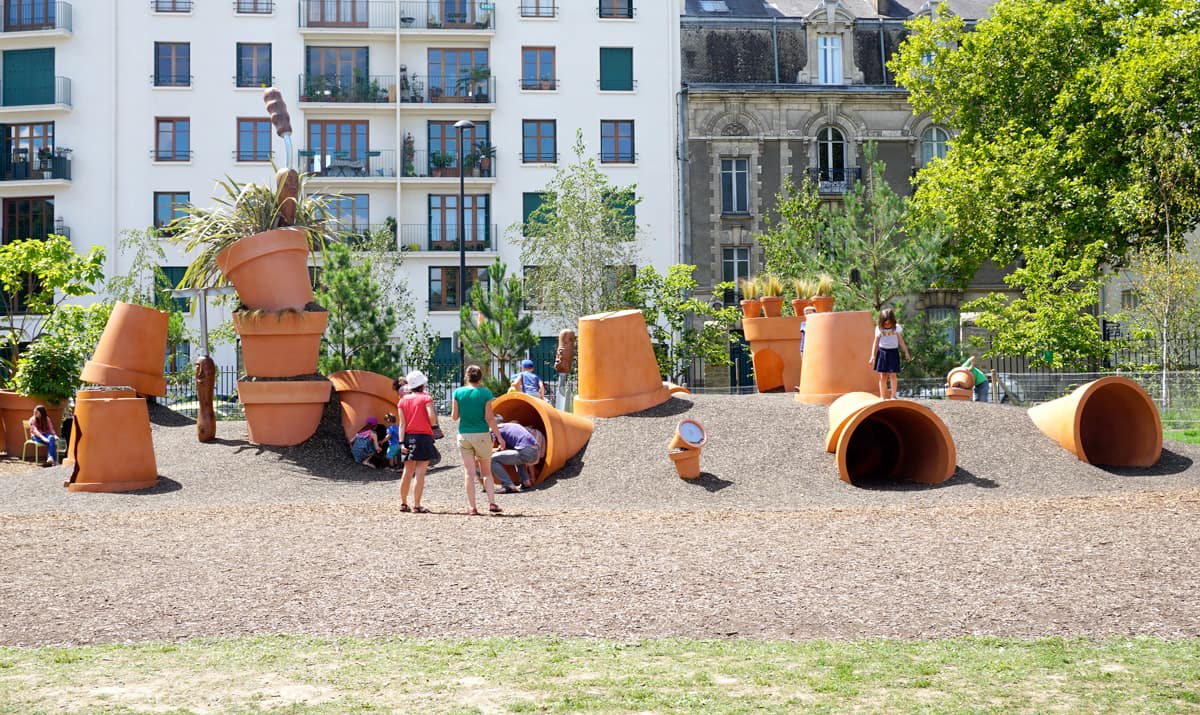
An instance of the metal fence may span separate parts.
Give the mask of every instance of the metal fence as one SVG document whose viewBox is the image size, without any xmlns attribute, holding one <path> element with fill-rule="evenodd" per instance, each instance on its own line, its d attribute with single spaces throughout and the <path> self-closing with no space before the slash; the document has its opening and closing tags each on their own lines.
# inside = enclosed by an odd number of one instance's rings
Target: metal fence
<svg viewBox="0 0 1200 715">
<path fill-rule="evenodd" d="M 165 397 L 157 397 L 156 402 L 182 415 L 193 418 L 198 417 L 199 407 L 193 370 L 189 370 L 168 374 L 167 393 Z M 214 394 L 214 412 L 218 420 L 245 420 L 244 409 L 237 396 L 238 370 L 234 367 L 217 367 Z"/>
</svg>

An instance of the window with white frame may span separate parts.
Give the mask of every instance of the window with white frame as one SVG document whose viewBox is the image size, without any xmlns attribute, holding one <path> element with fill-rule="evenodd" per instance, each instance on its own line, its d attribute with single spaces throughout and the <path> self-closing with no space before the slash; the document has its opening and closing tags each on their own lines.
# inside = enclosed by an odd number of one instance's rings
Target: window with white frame
<svg viewBox="0 0 1200 715">
<path fill-rule="evenodd" d="M 748 158 L 726 158 L 721 160 L 721 180 L 722 214 L 748 214 Z"/>
<path fill-rule="evenodd" d="M 842 84 L 842 55 L 841 36 L 837 35 L 819 35 L 818 40 L 818 83 L 827 85 Z"/>
<path fill-rule="evenodd" d="M 922 133 L 921 142 L 921 166 L 924 167 L 929 165 L 933 159 L 941 159 L 946 157 L 949 134 L 945 129 L 935 126 L 931 126 Z"/>
<path fill-rule="evenodd" d="M 722 249 L 722 281 L 734 283 L 735 287 L 734 291 L 728 292 L 723 296 L 724 305 L 736 305 L 741 299 L 741 280 L 749 278 L 750 261 L 749 248 L 745 247 L 727 247 Z"/>
</svg>

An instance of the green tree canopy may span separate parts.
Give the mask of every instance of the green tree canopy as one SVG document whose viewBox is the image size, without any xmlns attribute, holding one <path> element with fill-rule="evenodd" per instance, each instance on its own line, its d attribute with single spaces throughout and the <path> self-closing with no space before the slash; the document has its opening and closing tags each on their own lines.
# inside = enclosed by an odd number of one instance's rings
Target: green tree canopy
<svg viewBox="0 0 1200 715">
<path fill-rule="evenodd" d="M 472 286 L 467 303 L 460 310 L 460 337 L 468 354 L 480 357 L 485 356 L 496 363 L 507 383 L 514 362 L 537 344 L 538 339 L 531 329 L 533 315 L 522 310 L 526 295 L 524 283 L 517 276 L 507 276 L 507 266 L 498 259 L 489 266 L 486 288 L 478 283 Z"/>
<path fill-rule="evenodd" d="M 365 370 L 394 376 L 400 368 L 398 352 L 392 338 L 398 322 L 395 310 L 388 302 L 376 276 L 376 270 L 369 256 L 355 256 L 349 247 L 336 241 L 326 246 L 320 284 L 316 293 L 316 301 L 329 311 L 329 321 L 322 343 L 318 369 L 324 374 L 350 369 Z"/>
</svg>

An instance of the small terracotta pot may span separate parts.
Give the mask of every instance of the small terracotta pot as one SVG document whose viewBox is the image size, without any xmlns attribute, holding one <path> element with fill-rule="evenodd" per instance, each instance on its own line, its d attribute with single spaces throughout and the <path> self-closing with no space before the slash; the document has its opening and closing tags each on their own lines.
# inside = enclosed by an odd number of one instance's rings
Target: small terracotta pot
<svg viewBox="0 0 1200 715">
<path fill-rule="evenodd" d="M 874 392 L 878 390 L 878 378 L 869 359 L 875 326 L 869 311 L 843 311 L 811 314 L 807 317 L 802 371 L 796 400 L 808 404 L 829 404 L 842 395 L 854 391 Z"/>
<path fill-rule="evenodd" d="M 124 492 L 153 487 L 159 482 L 146 400 L 137 396 L 133 390 L 85 390 L 77 392 L 69 453 L 75 464 L 71 476 L 64 486 L 71 492 Z"/>
<path fill-rule="evenodd" d="M 948 400 L 961 401 L 972 401 L 973 397 L 973 390 L 969 388 L 962 388 L 951 386 L 946 387 L 946 397 Z"/>
<path fill-rule="evenodd" d="M 325 379 L 296 381 L 238 381 L 239 400 L 243 403 L 248 425 L 250 442 L 269 446 L 289 446 L 301 443 L 313 435 L 319 425 L 322 413 L 330 395 L 331 383 Z"/>
<path fill-rule="evenodd" d="M 578 324 L 578 392 L 573 409 L 576 414 L 588 417 L 615 417 L 647 409 L 663 403 L 670 398 L 672 387 L 662 380 L 642 312 L 638 310 L 625 310 L 581 317 Z"/>
<path fill-rule="evenodd" d="M 876 395 L 864 392 L 850 392 L 830 404 L 828 416 L 830 429 L 826 438 L 825 451 L 836 453 L 840 479 L 855 486 L 864 486 L 889 481 L 904 480 L 927 484 L 938 484 L 950 478 L 956 470 L 956 448 L 947 428 L 940 418 L 926 406 L 909 400 L 882 400 Z"/>
<path fill-rule="evenodd" d="M 284 228 L 264 232 L 241 239 L 218 254 L 216 260 L 224 276 L 233 283 L 242 302 L 250 308 L 273 311 L 291 308 L 301 311 L 314 297 L 308 269 L 309 246 L 305 231 L 294 228 Z"/>
<path fill-rule="evenodd" d="M 750 344 L 756 387 L 759 392 L 796 392 L 799 388 L 802 369 L 800 324 L 805 320 L 800 317 L 780 317 L 743 320 L 744 337 Z"/>
<path fill-rule="evenodd" d="M 1118 376 L 1108 376 L 1082 385 L 1067 396 L 1030 408 L 1027 413 L 1040 430 L 1086 463 L 1112 466 L 1149 467 L 1158 462 L 1162 449 L 1162 426 L 1158 410 L 1143 388 L 1134 381 Z"/>
<path fill-rule="evenodd" d="M 756 299 L 745 299 L 740 301 L 740 304 L 745 318 L 757 318 L 762 316 L 762 304 L 760 300 Z"/>
<path fill-rule="evenodd" d="M 399 394 L 392 388 L 393 378 L 369 371 L 348 370 L 332 373 L 328 378 L 337 394 L 341 408 L 341 424 L 348 441 L 364 425 L 368 416 L 373 416 L 383 425 L 386 413 L 396 413 Z"/>
<path fill-rule="evenodd" d="M 23 395 L 12 391 L 0 390 L 0 421 L 4 428 L 4 449 L 10 457 L 20 457 L 25 440 L 23 421 L 31 418 L 33 410 L 39 404 L 44 405 L 56 430 L 60 429 L 64 407 L 60 405 L 52 405 L 43 398 Z"/>
<path fill-rule="evenodd" d="M 587 444 L 594 430 L 592 420 L 554 408 L 545 401 L 520 392 L 509 392 L 493 400 L 493 408 L 495 412 L 504 416 L 505 420 L 541 430 L 546 435 L 546 455 L 538 465 L 539 474 L 534 483 L 539 483 L 559 470 Z M 515 477 L 515 468 L 511 474 Z"/>
<path fill-rule="evenodd" d="M 764 316 L 768 318 L 776 318 L 782 316 L 782 307 L 784 299 L 780 296 L 767 296 L 760 299 Z"/>
<path fill-rule="evenodd" d="M 811 299 L 813 305 L 818 313 L 825 313 L 832 312 L 834 307 L 835 299 L 833 296 L 813 296 Z"/>
<path fill-rule="evenodd" d="M 92 358 L 85 365 L 81 374 L 81 381 L 107 386 L 129 386 L 142 395 L 166 396 L 166 382 L 163 373 L 167 343 L 169 317 L 166 312 L 143 306 L 117 302 L 114 306 Z"/>
<path fill-rule="evenodd" d="M 291 377 L 316 373 L 320 349 L 320 341 L 328 322 L 328 313 L 323 311 L 306 311 L 252 315 L 245 312 L 235 312 L 233 316 L 235 327 L 241 339 L 246 374 L 255 377 Z"/>
<path fill-rule="evenodd" d="M 961 367 L 955 367 L 948 372 L 947 379 L 947 386 L 955 388 L 970 389 L 974 387 L 975 380 L 973 371 L 969 368 Z"/>
<path fill-rule="evenodd" d="M 679 451 L 669 452 L 668 456 L 672 461 L 680 478 L 685 479 L 694 479 L 699 477 L 701 473 L 700 464 L 700 459 L 701 451 L 697 449 L 686 449 Z"/>
<path fill-rule="evenodd" d="M 796 317 L 803 317 L 805 308 L 813 304 L 810 298 L 798 298 L 791 300 L 791 304 L 793 313 Z"/>
</svg>

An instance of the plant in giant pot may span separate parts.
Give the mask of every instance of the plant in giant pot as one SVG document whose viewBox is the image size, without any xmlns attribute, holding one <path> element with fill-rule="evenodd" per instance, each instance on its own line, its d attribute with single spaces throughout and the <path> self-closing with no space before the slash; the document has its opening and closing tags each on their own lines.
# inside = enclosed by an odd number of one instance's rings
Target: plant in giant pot
<svg viewBox="0 0 1200 715">
<path fill-rule="evenodd" d="M 812 303 L 818 312 L 832 312 L 835 300 L 833 295 L 834 283 L 834 278 L 825 272 L 819 275 L 815 285 L 815 293 L 812 297 Z"/>
</svg>

